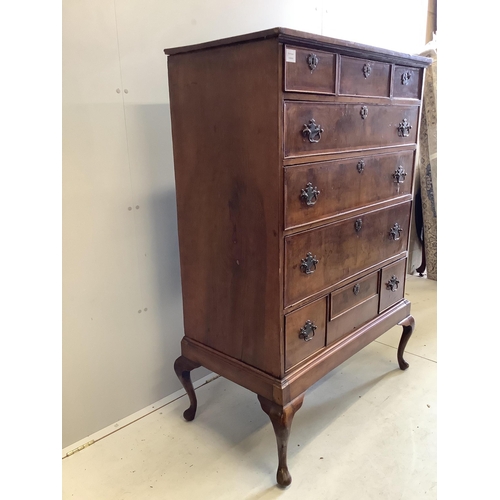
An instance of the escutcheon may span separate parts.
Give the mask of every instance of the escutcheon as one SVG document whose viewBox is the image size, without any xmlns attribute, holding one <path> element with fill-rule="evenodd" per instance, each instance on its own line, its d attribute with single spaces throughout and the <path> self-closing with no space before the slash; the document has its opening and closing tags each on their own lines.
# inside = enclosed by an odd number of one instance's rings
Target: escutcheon
<svg viewBox="0 0 500 500">
<path fill-rule="evenodd" d="M 308 66 L 311 71 L 311 73 L 315 70 L 318 64 L 319 60 L 319 59 L 316 54 L 312 53 L 310 53 L 307 57 L 307 62 Z"/>
<path fill-rule="evenodd" d="M 399 137 L 408 137 L 410 134 L 410 130 L 413 128 L 405 117 L 400 123 L 397 128 Z"/>
<path fill-rule="evenodd" d="M 394 292 L 398 290 L 398 287 L 400 282 L 397 277 L 398 276 L 393 275 L 392 276 L 388 282 L 386 284 L 386 289 L 392 291 L 390 292 Z"/>
<path fill-rule="evenodd" d="M 392 176 L 394 180 L 394 182 L 398 184 L 404 182 L 407 174 L 403 167 L 401 166 L 399 166 L 396 170 Z"/>
<path fill-rule="evenodd" d="M 410 71 L 406 71 L 402 73 L 401 80 L 402 85 L 407 85 L 411 82 L 410 81 L 412 75 Z"/>
<path fill-rule="evenodd" d="M 300 327 L 299 338 L 304 340 L 306 342 L 310 341 L 314 337 L 316 328 L 318 327 L 312 322 L 313 321 L 307 320 L 303 327 L 301 329 Z"/>
<path fill-rule="evenodd" d="M 403 232 L 403 228 L 396 222 L 390 230 L 389 232 L 390 236 L 393 240 L 399 240 L 400 238 L 401 233 Z"/>
<path fill-rule="evenodd" d="M 302 131 L 303 135 L 308 138 L 309 142 L 316 143 L 320 141 L 321 135 L 324 131 L 322 127 L 316 123 L 314 119 L 310 119 L 308 124 L 304 124 L 304 127 Z"/>
<path fill-rule="evenodd" d="M 309 182 L 308 184 L 307 182 L 305 189 L 301 189 L 301 194 L 300 196 L 301 200 L 305 201 L 307 206 L 312 206 L 316 204 L 320 191 Z"/>
<path fill-rule="evenodd" d="M 314 273 L 314 272 L 319 261 L 316 257 L 317 256 L 313 256 L 311 252 L 308 252 L 305 259 L 301 259 L 301 263 L 300 268 L 304 273 L 308 275 Z"/>
</svg>

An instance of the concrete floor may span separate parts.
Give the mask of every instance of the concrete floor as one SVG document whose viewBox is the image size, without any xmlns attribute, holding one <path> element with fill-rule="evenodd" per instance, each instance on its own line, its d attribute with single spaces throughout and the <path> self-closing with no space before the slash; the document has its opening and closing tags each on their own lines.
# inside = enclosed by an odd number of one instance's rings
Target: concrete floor
<svg viewBox="0 0 500 500">
<path fill-rule="evenodd" d="M 293 483 L 285 491 L 275 486 L 277 455 L 274 433 L 254 394 L 220 377 L 197 390 L 198 408 L 196 419 L 190 423 L 183 421 L 182 412 L 189 405 L 185 396 L 79 452 L 63 460 L 63 500 L 86 500 L 166 499 L 199 500 L 274 499 L 415 500 L 436 498 L 436 282 L 414 276 L 408 276 L 406 297 L 411 301 L 416 328 L 408 344 L 405 358 L 411 365 L 405 372 L 398 369 L 396 353 L 402 327 L 395 327 L 340 366 L 308 390 L 302 407 L 295 416 L 289 443 L 288 461 Z"/>
</svg>

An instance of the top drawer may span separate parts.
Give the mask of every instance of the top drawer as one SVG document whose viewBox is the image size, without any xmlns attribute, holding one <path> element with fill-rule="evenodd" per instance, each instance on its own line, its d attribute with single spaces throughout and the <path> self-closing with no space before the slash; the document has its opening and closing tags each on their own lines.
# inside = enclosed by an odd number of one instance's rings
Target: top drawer
<svg viewBox="0 0 500 500">
<path fill-rule="evenodd" d="M 342 56 L 340 58 L 340 83 L 339 94 L 344 95 L 383 97 L 390 97 L 390 78 L 391 64 L 362 59 Z"/>
<path fill-rule="evenodd" d="M 285 46 L 285 64 L 284 69 L 285 87 L 285 91 L 306 92 L 310 93 L 333 94 L 335 90 L 335 72 L 336 64 L 335 59 L 336 55 L 331 53 L 315 50 L 306 49 L 289 46 Z"/>
</svg>

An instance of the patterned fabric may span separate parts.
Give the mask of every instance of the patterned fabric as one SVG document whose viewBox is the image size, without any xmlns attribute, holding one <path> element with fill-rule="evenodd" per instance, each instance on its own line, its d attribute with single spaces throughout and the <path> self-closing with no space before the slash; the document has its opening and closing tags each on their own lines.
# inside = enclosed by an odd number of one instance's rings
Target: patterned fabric
<svg viewBox="0 0 500 500">
<path fill-rule="evenodd" d="M 427 68 L 425 78 L 421 122 L 419 134 L 419 147 L 418 166 L 420 173 L 420 180 L 422 203 L 424 244 L 426 260 L 427 278 L 437 280 L 437 159 L 437 52 L 433 50 L 427 50 L 420 55 L 433 58 L 433 63 Z"/>
</svg>

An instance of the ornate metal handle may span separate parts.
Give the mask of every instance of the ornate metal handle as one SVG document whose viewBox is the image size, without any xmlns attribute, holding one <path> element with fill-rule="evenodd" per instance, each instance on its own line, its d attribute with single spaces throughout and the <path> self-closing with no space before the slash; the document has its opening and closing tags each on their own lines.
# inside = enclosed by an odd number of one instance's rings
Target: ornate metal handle
<svg viewBox="0 0 500 500">
<path fill-rule="evenodd" d="M 362 219 L 360 218 L 358 219 L 356 219 L 354 226 L 357 233 L 361 230 L 362 226 Z"/>
<path fill-rule="evenodd" d="M 308 275 L 314 273 L 314 272 L 319 261 L 316 257 L 317 256 L 313 256 L 311 252 L 308 252 L 305 259 L 301 259 L 301 263 L 300 267 L 301 271 Z"/>
<path fill-rule="evenodd" d="M 309 142 L 316 143 L 320 141 L 321 135 L 325 130 L 319 125 L 317 125 L 314 119 L 310 119 L 308 124 L 304 124 L 304 127 L 301 133 L 308 138 Z"/>
<path fill-rule="evenodd" d="M 394 182 L 398 184 L 404 182 L 407 174 L 403 167 L 401 166 L 399 166 L 396 170 L 392 176 L 394 180 Z"/>
<path fill-rule="evenodd" d="M 403 228 L 396 222 L 390 230 L 389 232 L 390 238 L 392 238 L 394 240 L 399 240 L 400 238 L 401 233 L 403 232 Z"/>
<path fill-rule="evenodd" d="M 406 71 L 402 73 L 401 80 L 401 84 L 403 85 L 407 85 L 411 82 L 410 81 L 412 74 L 410 71 Z"/>
<path fill-rule="evenodd" d="M 407 137 L 410 135 L 410 131 L 412 127 L 406 118 L 404 118 L 402 122 L 397 126 L 399 138 L 400 137 Z"/>
<path fill-rule="evenodd" d="M 357 170 L 360 175 L 363 171 L 365 166 L 365 164 L 364 160 L 360 160 L 357 164 Z"/>
<path fill-rule="evenodd" d="M 359 291 L 360 291 L 360 287 L 359 283 L 356 283 L 353 288 L 353 293 L 354 295 L 358 295 Z"/>
<path fill-rule="evenodd" d="M 368 107 L 366 106 L 362 106 L 360 112 L 360 116 L 361 114 L 362 119 L 366 119 L 368 115 Z"/>
<path fill-rule="evenodd" d="M 312 206 L 316 204 L 320 191 L 309 182 L 308 184 L 307 182 L 305 189 L 302 189 L 301 192 L 300 198 L 304 201 L 306 202 L 307 206 Z"/>
<path fill-rule="evenodd" d="M 313 324 L 312 320 L 307 320 L 303 327 L 300 328 L 299 337 L 301 339 L 302 339 L 307 342 L 311 340 L 314 337 L 317 326 Z"/>
<path fill-rule="evenodd" d="M 370 64 L 367 63 L 363 65 L 363 73 L 365 78 L 367 78 L 371 73 L 372 69 Z"/>
<path fill-rule="evenodd" d="M 391 292 L 395 292 L 398 288 L 400 282 L 399 281 L 397 277 L 398 276 L 393 275 L 392 276 L 388 282 L 386 284 L 386 288 L 387 290 L 391 290 Z"/>
<path fill-rule="evenodd" d="M 319 59 L 316 54 L 312 53 L 310 53 L 307 57 L 307 62 L 308 66 L 311 71 L 311 73 L 315 70 L 318 64 L 319 60 Z"/>
</svg>

